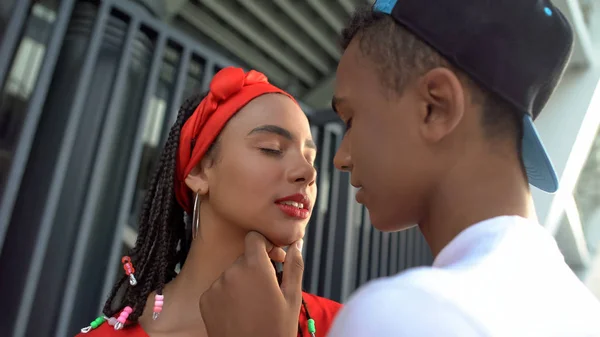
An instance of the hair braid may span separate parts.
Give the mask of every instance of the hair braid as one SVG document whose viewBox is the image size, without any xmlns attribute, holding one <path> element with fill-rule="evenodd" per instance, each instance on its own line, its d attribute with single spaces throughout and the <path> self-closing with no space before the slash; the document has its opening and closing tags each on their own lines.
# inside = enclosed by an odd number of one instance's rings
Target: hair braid
<svg viewBox="0 0 600 337">
<path fill-rule="evenodd" d="M 138 235 L 135 246 L 131 249 L 129 254 L 136 269 L 136 276 L 139 283 L 134 287 L 128 286 L 128 279 L 125 275 L 116 282 L 104 307 L 103 312 L 106 316 L 112 317 L 126 305 L 131 306 L 134 311 L 129 315 L 128 320 L 135 322 L 143 313 L 147 298 L 151 292 L 155 290 L 162 291 L 165 284 L 175 277 L 175 268 L 180 260 L 177 247 L 185 241 L 184 211 L 176 201 L 174 192 L 175 180 L 176 160 L 181 130 L 184 124 L 194 111 L 205 95 L 199 94 L 187 99 L 179 110 L 175 123 L 171 128 L 156 168 L 146 192 L 140 216 Z M 125 288 L 124 293 L 120 297 L 119 290 Z"/>
</svg>

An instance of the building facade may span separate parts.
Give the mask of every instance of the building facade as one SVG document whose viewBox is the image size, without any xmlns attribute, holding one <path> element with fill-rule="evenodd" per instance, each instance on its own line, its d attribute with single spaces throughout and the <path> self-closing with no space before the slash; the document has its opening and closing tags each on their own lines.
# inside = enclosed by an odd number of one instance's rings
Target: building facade
<svg viewBox="0 0 600 337">
<path fill-rule="evenodd" d="M 206 90 L 211 76 L 224 66 L 234 65 L 261 70 L 275 83 L 300 98 L 311 123 L 312 133 L 320 149 L 317 160 L 319 196 L 306 236 L 304 288 L 308 291 L 342 302 L 354 289 L 375 277 L 391 275 L 410 267 L 431 264 L 432 256 L 418 228 L 396 233 L 382 233 L 372 228 L 366 210 L 355 202 L 348 174 L 333 169 L 332 158 L 343 134 L 343 126 L 328 108 L 335 66 L 340 54 L 335 39 L 345 20 L 362 1 L 349 0 L 296 2 L 273 0 L 273 7 L 257 8 L 251 1 L 123 0 L 62 0 L 28 1 L 6 0 L 0 6 L 0 290 L 4 300 L 0 323 L 6 336 L 71 336 L 97 316 L 110 288 L 122 269 L 118 259 L 135 243 L 137 218 L 147 183 L 168 130 L 183 99 L 196 92 Z M 540 222 L 554 233 L 571 267 L 586 280 L 600 237 L 600 186 L 600 138 L 597 134 L 600 121 L 600 99 L 596 25 L 598 9 L 584 2 L 564 1 L 563 9 L 578 29 L 577 51 L 562 83 L 537 124 L 561 177 L 562 190 L 553 197 L 533 191 Z"/>
</svg>

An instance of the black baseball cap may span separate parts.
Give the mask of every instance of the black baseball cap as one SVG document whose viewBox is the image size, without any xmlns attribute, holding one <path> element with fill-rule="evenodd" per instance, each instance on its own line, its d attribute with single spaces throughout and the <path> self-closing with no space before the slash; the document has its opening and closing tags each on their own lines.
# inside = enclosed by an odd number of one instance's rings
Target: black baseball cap
<svg viewBox="0 0 600 337">
<path fill-rule="evenodd" d="M 573 44 L 573 32 L 565 16 L 547 0 L 376 0 L 372 10 L 390 15 L 394 20 L 433 48 L 459 69 L 463 71 L 483 87 L 512 104 L 524 114 L 523 121 L 522 157 L 529 183 L 546 192 L 553 193 L 558 190 L 558 177 L 534 126 L 533 121 L 540 113 L 560 80 L 569 60 Z"/>
</svg>

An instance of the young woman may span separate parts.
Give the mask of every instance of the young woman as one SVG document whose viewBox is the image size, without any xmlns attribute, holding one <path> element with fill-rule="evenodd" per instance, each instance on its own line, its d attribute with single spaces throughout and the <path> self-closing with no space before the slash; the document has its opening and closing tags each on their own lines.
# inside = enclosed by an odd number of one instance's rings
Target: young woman
<svg viewBox="0 0 600 337">
<path fill-rule="evenodd" d="M 308 120 L 295 100 L 287 93 L 269 83 L 262 73 L 229 67 L 222 70 L 213 77 L 208 95 L 193 97 L 184 103 L 170 132 L 142 209 L 137 242 L 130 254 L 122 259 L 126 274 L 115 285 L 104 307 L 103 314 L 81 331 L 80 336 L 98 337 L 103 336 L 207 336 L 199 308 L 201 294 L 244 252 L 244 237 L 250 231 L 260 232 L 277 246 L 286 246 L 302 238 L 316 197 L 316 174 L 313 164 L 317 150 L 312 140 Z M 303 292 L 303 300 L 298 323 L 298 336 L 325 335 L 341 304 Z M 178 264 L 182 266 L 180 272 L 175 272 Z"/>
</svg>

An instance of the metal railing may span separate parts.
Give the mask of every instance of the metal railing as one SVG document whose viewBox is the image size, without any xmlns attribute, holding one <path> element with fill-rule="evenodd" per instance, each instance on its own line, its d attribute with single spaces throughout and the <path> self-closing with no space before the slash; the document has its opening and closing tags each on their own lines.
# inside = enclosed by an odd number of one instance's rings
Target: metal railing
<svg viewBox="0 0 600 337">
<path fill-rule="evenodd" d="M 5 336 L 70 336 L 96 316 L 119 270 L 118 259 L 126 247 L 123 233 L 132 229 L 146 185 L 148 172 L 152 170 L 167 131 L 184 97 L 207 88 L 210 79 L 216 70 L 235 63 L 155 18 L 143 8 L 132 2 L 120 0 L 86 1 L 62 0 L 52 9 L 25 1 L 15 1 L 6 22 L 1 23 L 0 68 L 1 101 L 0 106 L 0 285 L 4 301 L 0 322 Z M 330 112 L 309 113 L 315 139 L 320 148 L 318 161 L 320 197 L 306 236 L 306 272 L 304 284 L 307 291 L 343 301 L 356 287 L 372 278 L 392 274 L 410 266 L 430 263 L 431 257 L 417 229 L 393 234 L 383 234 L 371 228 L 365 210 L 355 202 L 347 174 L 333 169 L 332 158 L 343 134 L 343 128 Z"/>
</svg>

